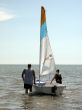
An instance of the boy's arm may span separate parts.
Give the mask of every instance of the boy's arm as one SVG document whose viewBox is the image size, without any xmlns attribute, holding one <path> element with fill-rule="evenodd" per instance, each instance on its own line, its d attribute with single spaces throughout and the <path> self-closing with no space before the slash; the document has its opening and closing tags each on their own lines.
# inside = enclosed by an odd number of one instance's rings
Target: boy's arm
<svg viewBox="0 0 82 110">
<path fill-rule="evenodd" d="M 55 74 L 50 83 L 50 85 L 55 78 Z"/>
</svg>

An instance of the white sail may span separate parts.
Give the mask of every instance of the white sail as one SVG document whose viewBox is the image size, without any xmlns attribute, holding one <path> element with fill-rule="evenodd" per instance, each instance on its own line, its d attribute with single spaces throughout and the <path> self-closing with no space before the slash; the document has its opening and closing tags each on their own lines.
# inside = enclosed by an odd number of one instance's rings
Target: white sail
<svg viewBox="0 0 82 110">
<path fill-rule="evenodd" d="M 52 52 L 49 40 L 47 31 L 46 18 L 45 11 L 43 7 L 42 6 L 41 13 L 41 22 L 40 37 L 40 75 L 45 75 L 50 73 L 54 73 L 53 72 L 55 73 L 55 64 L 54 58 Z"/>
</svg>

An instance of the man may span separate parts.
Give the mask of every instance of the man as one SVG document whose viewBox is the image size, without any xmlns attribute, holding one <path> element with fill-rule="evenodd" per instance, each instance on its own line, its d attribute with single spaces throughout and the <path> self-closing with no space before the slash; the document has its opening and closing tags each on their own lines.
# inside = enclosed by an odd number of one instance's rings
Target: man
<svg viewBox="0 0 82 110">
<path fill-rule="evenodd" d="M 29 89 L 31 93 L 32 91 L 32 87 L 33 83 L 35 84 L 35 74 L 34 70 L 31 70 L 31 64 L 28 64 L 28 69 L 24 69 L 22 73 L 22 78 L 24 82 L 25 94 L 26 92 L 28 95 L 28 91 Z M 34 82 L 33 82 L 33 81 L 34 81 Z"/>
<path fill-rule="evenodd" d="M 57 68 L 56 73 L 52 79 L 51 82 L 51 84 L 54 79 L 55 79 L 57 83 L 62 84 L 62 77 L 60 73 L 59 75 L 59 68 L 58 70 Z"/>
</svg>

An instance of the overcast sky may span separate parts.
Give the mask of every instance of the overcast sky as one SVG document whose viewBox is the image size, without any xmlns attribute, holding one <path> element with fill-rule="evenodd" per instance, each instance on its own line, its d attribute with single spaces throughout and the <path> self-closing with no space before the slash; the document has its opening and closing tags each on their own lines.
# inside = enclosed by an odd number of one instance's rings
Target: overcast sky
<svg viewBox="0 0 82 110">
<path fill-rule="evenodd" d="M 44 6 L 46 10 L 47 26 L 48 31 L 48 35 L 50 40 L 51 45 L 55 60 L 56 64 L 82 64 L 82 0 L 0 0 L 0 64 L 29 64 L 27 63 L 37 64 L 39 63 L 39 59 L 40 33 L 40 24 L 41 10 L 41 6 Z"/>
</svg>

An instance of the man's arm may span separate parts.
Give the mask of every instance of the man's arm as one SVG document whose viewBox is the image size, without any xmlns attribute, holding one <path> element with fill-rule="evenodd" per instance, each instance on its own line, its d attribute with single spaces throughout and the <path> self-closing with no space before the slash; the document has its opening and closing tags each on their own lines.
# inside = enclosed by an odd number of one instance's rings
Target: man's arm
<svg viewBox="0 0 82 110">
<path fill-rule="evenodd" d="M 25 69 L 24 69 L 22 73 L 22 77 L 23 81 L 24 81 Z"/>
</svg>

